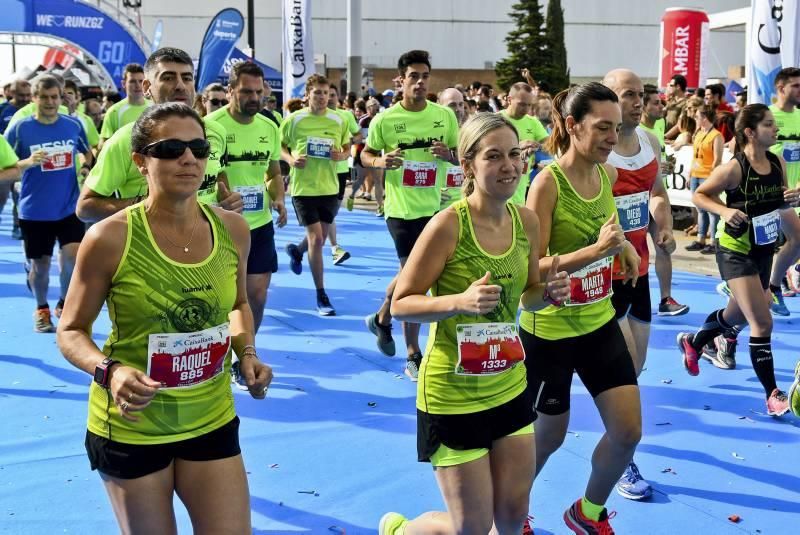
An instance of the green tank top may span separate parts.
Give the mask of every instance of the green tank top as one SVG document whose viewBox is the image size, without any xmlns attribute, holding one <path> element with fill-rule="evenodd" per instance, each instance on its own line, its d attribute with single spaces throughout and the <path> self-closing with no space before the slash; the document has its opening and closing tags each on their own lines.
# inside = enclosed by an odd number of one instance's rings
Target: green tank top
<svg viewBox="0 0 800 535">
<path fill-rule="evenodd" d="M 585 199 L 576 192 L 560 167 L 555 162 L 547 166 L 556 182 L 558 198 L 553 213 L 548 255 L 562 255 L 574 252 L 595 243 L 598 238 L 600 229 L 616 210 L 610 181 L 602 165 L 597 166 L 601 179 L 600 192 L 592 199 Z M 520 326 L 528 332 L 546 340 L 556 340 L 588 334 L 604 325 L 614 317 L 614 310 L 609 297 L 586 305 L 556 307 L 551 305 L 536 313 L 522 311 L 520 318 Z"/>
<path fill-rule="evenodd" d="M 102 350 L 108 357 L 145 372 L 158 381 L 166 372 L 182 383 L 182 387 L 161 389 L 147 408 L 138 414 L 140 422 L 130 422 L 122 418 L 108 391 L 93 382 L 90 390 L 88 428 L 92 433 L 118 442 L 136 444 L 154 444 L 174 442 L 200 436 L 220 427 L 236 416 L 229 382 L 230 356 L 230 338 L 225 339 L 228 317 L 236 298 L 236 282 L 239 253 L 226 227 L 212 209 L 201 204 L 203 213 L 211 225 L 213 236 L 212 252 L 204 261 L 194 264 L 180 264 L 162 253 L 156 244 L 141 202 L 126 209 L 128 231 L 123 256 L 112 279 L 106 302 L 113 329 Z M 155 344 L 158 348 L 148 371 L 149 356 Z M 203 365 L 210 360 L 217 364 L 213 369 Z"/>
<path fill-rule="evenodd" d="M 502 286 L 501 302 L 495 310 L 484 316 L 477 316 L 459 314 L 432 324 L 419 376 L 416 405 L 419 410 L 432 414 L 464 414 L 477 412 L 498 406 L 512 399 L 524 391 L 526 384 L 525 367 L 521 362 L 503 372 L 492 375 L 460 375 L 454 372 L 459 361 L 457 329 L 475 323 L 508 323 L 516 330 L 516 317 L 521 295 L 527 283 L 528 265 L 530 246 L 516 207 L 510 202 L 507 206 L 513 222 L 513 237 L 511 247 L 501 255 L 491 255 L 484 251 L 476 239 L 466 198 L 451 205 L 459 219 L 459 238 L 455 251 L 431 290 L 433 296 L 460 294 L 488 271 L 493 275 L 489 283 Z"/>
</svg>

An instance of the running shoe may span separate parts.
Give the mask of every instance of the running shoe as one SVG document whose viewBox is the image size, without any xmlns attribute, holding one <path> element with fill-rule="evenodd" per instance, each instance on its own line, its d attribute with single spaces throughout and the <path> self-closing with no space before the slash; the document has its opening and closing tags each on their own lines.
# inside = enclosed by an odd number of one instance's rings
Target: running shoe
<svg viewBox="0 0 800 535">
<path fill-rule="evenodd" d="M 378 217 L 383 217 L 384 215 L 384 209 L 383 205 L 379 205 L 376 210 L 375 215 Z"/>
<path fill-rule="evenodd" d="M 700 250 L 700 254 L 705 255 L 715 255 L 716 253 L 716 246 L 712 244 L 707 244 Z"/>
<path fill-rule="evenodd" d="M 581 499 L 579 499 L 564 513 L 563 517 L 566 524 L 574 533 L 581 535 L 614 535 L 614 531 L 608 521 L 615 516 L 615 512 L 609 515 L 604 507 L 598 522 L 588 518 L 582 513 L 581 506 Z"/>
<path fill-rule="evenodd" d="M 317 290 L 317 308 L 319 316 L 335 316 L 336 312 L 324 290 Z"/>
<path fill-rule="evenodd" d="M 348 197 L 346 201 L 346 208 L 348 211 L 352 211 L 354 207 L 354 198 L 352 197 Z"/>
<path fill-rule="evenodd" d="M 55 332 L 56 329 L 51 320 L 51 316 L 49 308 L 35 310 L 33 315 L 34 321 L 34 331 L 40 333 L 50 333 Z"/>
<path fill-rule="evenodd" d="M 702 251 L 705 247 L 706 246 L 698 241 L 694 241 L 684 248 L 686 249 L 684 250 L 691 251 Z"/>
<path fill-rule="evenodd" d="M 791 410 L 796 417 L 800 418 L 800 361 L 798 361 L 795 370 L 795 378 L 789 390 L 789 395 Z"/>
<path fill-rule="evenodd" d="M 64 300 L 63 299 L 59 299 L 54 309 L 54 314 L 57 318 L 61 318 L 63 311 L 64 304 Z"/>
<path fill-rule="evenodd" d="M 287 254 L 290 258 L 290 267 L 291 271 L 297 275 L 300 275 L 302 272 L 302 262 L 303 256 L 296 244 L 291 243 L 287 244 L 285 249 Z"/>
<path fill-rule="evenodd" d="M 337 246 L 332 247 L 332 256 L 334 265 L 338 265 L 344 262 L 351 257 L 350 253 L 345 250 L 337 245 Z"/>
<path fill-rule="evenodd" d="M 700 356 L 712 363 L 715 367 L 728 370 L 736 368 L 735 354 L 737 343 L 737 337 L 730 338 L 723 335 L 719 335 L 713 339 L 713 344 L 708 344 L 703 348 L 703 352 Z"/>
<path fill-rule="evenodd" d="M 726 281 L 722 281 L 716 285 L 716 292 L 720 295 L 724 297 L 729 299 L 732 295 L 729 287 L 728 286 Z"/>
<path fill-rule="evenodd" d="M 631 500 L 642 500 L 649 499 L 652 495 L 652 487 L 647 481 L 643 479 L 636 464 L 631 461 L 622 476 L 616 484 L 616 489 L 619 495 Z"/>
<path fill-rule="evenodd" d="M 793 297 L 798 294 L 790 287 L 786 278 L 781 281 L 781 292 L 784 297 Z"/>
<path fill-rule="evenodd" d="M 676 301 L 671 297 L 668 297 L 659 304 L 658 311 L 658 315 L 663 316 L 678 316 L 683 315 L 689 312 L 689 306 L 681 304 Z"/>
<path fill-rule="evenodd" d="M 786 306 L 783 297 L 780 293 L 770 292 L 772 299 L 771 306 L 771 310 L 774 315 L 783 316 L 789 316 L 790 312 Z"/>
<path fill-rule="evenodd" d="M 248 389 L 246 382 L 244 378 L 241 374 L 240 367 L 240 361 L 237 360 L 232 363 L 230 372 L 231 376 L 231 384 L 240 390 L 247 391 Z"/>
<path fill-rule="evenodd" d="M 392 336 L 392 325 L 383 325 L 378 322 L 378 313 L 369 315 L 364 319 L 367 327 L 372 334 L 376 336 L 377 340 L 376 339 L 377 346 L 381 353 L 387 356 L 394 356 L 396 352 L 395 343 Z"/>
<path fill-rule="evenodd" d="M 789 286 L 796 294 L 800 293 L 800 268 L 800 264 L 795 264 L 787 270 L 786 276 Z"/>
<path fill-rule="evenodd" d="M 532 524 L 534 517 L 530 515 L 528 515 L 525 520 L 523 526 L 522 531 L 522 535 L 534 535 L 534 532 L 532 528 Z"/>
<path fill-rule="evenodd" d="M 19 226 L 13 226 L 11 234 L 11 238 L 15 240 L 21 240 L 23 239 L 21 229 Z"/>
<path fill-rule="evenodd" d="M 692 333 L 682 332 L 677 335 L 677 343 L 682 355 L 683 364 L 688 373 L 692 376 L 696 376 L 700 374 L 698 355 L 696 350 L 692 346 L 690 342 L 692 338 Z"/>
<path fill-rule="evenodd" d="M 789 402 L 787 394 L 777 388 L 772 391 L 772 392 L 767 400 L 766 399 L 767 414 L 771 416 L 781 416 L 789 411 Z"/>
<path fill-rule="evenodd" d="M 409 377 L 412 382 L 417 382 L 419 369 L 420 368 L 423 356 L 420 352 L 416 352 L 407 358 L 406 364 L 405 375 Z"/>
<path fill-rule="evenodd" d="M 382 516 L 379 524 L 378 535 L 399 535 L 403 533 L 405 525 L 409 522 L 403 515 L 393 512 L 388 512 Z"/>
</svg>

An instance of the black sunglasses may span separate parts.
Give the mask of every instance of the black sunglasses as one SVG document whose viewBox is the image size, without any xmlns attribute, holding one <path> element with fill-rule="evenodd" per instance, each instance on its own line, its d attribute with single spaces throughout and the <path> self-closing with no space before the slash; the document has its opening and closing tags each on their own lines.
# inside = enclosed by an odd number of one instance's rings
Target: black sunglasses
<svg viewBox="0 0 800 535">
<path fill-rule="evenodd" d="M 217 106 L 224 106 L 228 104 L 230 102 L 226 99 L 222 99 L 212 98 L 213 99 L 209 99 L 209 101 L 212 105 Z"/>
<path fill-rule="evenodd" d="M 207 158 L 210 153 L 210 143 L 205 139 L 198 138 L 190 141 L 184 141 L 177 139 L 166 139 L 154 142 L 144 147 L 140 152 L 142 155 L 149 155 L 158 159 L 176 159 L 182 156 L 188 147 L 195 158 Z"/>
</svg>

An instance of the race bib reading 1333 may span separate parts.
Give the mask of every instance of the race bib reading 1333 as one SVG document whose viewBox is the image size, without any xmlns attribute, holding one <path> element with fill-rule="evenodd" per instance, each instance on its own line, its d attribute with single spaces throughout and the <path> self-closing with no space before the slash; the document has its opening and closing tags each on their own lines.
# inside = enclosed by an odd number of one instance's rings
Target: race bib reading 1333
<svg viewBox="0 0 800 535">
<path fill-rule="evenodd" d="M 516 324 L 510 323 L 476 323 L 457 325 L 458 361 L 455 368 L 456 375 L 495 375 L 506 371 L 525 359 L 524 350 L 519 337 Z"/>
</svg>

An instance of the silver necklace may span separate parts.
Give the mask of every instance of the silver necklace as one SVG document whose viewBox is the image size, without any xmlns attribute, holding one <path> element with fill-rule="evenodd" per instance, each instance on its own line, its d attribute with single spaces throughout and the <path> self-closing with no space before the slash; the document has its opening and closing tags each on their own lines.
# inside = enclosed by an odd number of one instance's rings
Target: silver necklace
<svg viewBox="0 0 800 535">
<path fill-rule="evenodd" d="M 173 242 L 159 227 L 159 231 L 162 233 L 162 237 L 168 241 L 173 247 L 178 248 L 182 248 L 185 254 L 190 252 L 189 246 L 193 240 L 199 219 L 199 215 L 197 212 L 196 215 L 195 220 L 189 240 L 185 245 L 181 246 Z M 155 226 L 158 227 L 158 225 Z"/>
</svg>

